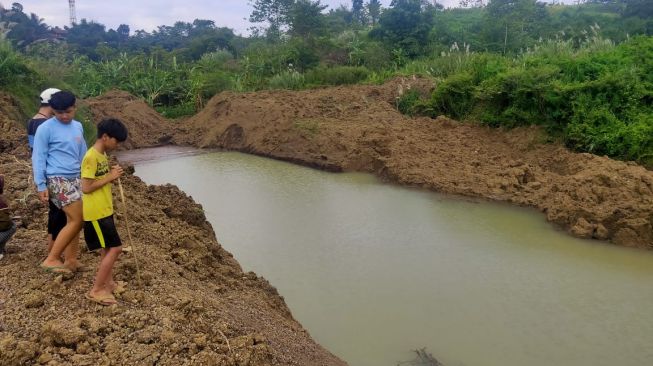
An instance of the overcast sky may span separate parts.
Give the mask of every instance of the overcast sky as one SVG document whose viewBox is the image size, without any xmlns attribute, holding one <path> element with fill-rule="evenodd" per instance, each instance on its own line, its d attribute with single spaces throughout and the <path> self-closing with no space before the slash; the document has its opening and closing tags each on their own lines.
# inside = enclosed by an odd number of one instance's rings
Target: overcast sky
<svg viewBox="0 0 653 366">
<path fill-rule="evenodd" d="M 245 34 L 251 25 L 247 20 L 252 10 L 248 0 L 116 0 L 76 0 L 76 15 L 78 21 L 84 18 L 95 21 L 113 29 L 123 23 L 129 25 L 132 32 L 139 29 L 150 31 L 161 25 L 173 25 L 175 21 L 182 21 L 191 22 L 196 18 L 213 20 L 217 26 L 224 26 L 234 29 L 236 33 Z M 68 0 L 17 0 L 23 5 L 25 14 L 35 13 L 44 19 L 45 23 L 51 26 L 58 26 L 69 25 L 69 13 Z M 330 9 L 334 9 L 343 4 L 351 8 L 351 0 L 321 0 L 321 4 L 328 5 Z M 438 0 L 447 7 L 457 5 L 460 0 Z M 0 0 L 0 2 L 5 8 L 9 8 L 14 1 Z M 391 0 L 381 0 L 382 5 L 386 7 L 390 4 Z"/>
</svg>

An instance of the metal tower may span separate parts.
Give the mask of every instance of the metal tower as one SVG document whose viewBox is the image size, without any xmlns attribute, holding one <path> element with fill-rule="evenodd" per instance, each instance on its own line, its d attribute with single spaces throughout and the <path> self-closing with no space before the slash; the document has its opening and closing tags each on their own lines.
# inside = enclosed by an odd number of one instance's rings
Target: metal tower
<svg viewBox="0 0 653 366">
<path fill-rule="evenodd" d="M 70 25 L 73 26 L 77 23 L 76 17 L 75 4 L 75 0 L 68 0 L 69 4 L 70 20 Z"/>
</svg>

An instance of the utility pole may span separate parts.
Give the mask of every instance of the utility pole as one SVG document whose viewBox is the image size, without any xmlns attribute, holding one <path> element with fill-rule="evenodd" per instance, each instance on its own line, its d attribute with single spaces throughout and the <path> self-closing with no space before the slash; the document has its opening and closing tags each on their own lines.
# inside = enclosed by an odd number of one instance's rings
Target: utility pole
<svg viewBox="0 0 653 366">
<path fill-rule="evenodd" d="M 77 22 L 76 17 L 75 4 L 75 0 L 68 0 L 69 4 L 70 20 L 70 25 L 71 27 L 75 25 Z"/>
</svg>

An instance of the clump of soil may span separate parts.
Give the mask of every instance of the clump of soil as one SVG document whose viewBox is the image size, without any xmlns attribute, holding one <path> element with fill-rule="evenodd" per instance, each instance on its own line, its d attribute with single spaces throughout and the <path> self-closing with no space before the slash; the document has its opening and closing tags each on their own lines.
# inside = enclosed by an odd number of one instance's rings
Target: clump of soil
<svg viewBox="0 0 653 366">
<path fill-rule="evenodd" d="M 118 296 L 119 306 L 103 307 L 83 297 L 92 284 L 98 256 L 82 249 L 81 260 L 91 270 L 70 276 L 52 276 L 37 267 L 46 254 L 45 227 L 46 207 L 38 201 L 31 180 L 31 165 L 27 155 L 25 131 L 2 120 L 3 148 L 0 152 L 0 173 L 6 176 L 6 193 L 14 215 L 22 216 L 20 228 L 7 246 L 7 255 L 0 263 L 0 365 L 46 364 L 51 365 L 155 365 L 345 365 L 342 361 L 318 345 L 292 316 L 283 299 L 267 281 L 251 272 L 245 274 L 232 255 L 221 247 L 200 206 L 174 186 L 148 186 L 131 174 L 122 178 L 128 206 L 125 211 L 115 187 L 116 221 L 125 245 L 129 245 L 127 223 L 133 236 L 132 252 L 123 254 L 115 270 L 116 279 L 127 282 L 126 291 Z M 145 126 L 144 134 L 134 133 L 134 146 L 146 146 L 153 131 L 145 124 L 140 124 L 132 129 Z M 10 108 L 1 101 L 9 100 L 0 98 L 0 108 Z"/>
<path fill-rule="evenodd" d="M 620 245 L 653 249 L 653 173 L 634 163 L 616 161 L 605 157 L 571 152 L 558 143 L 549 143 L 538 127 L 523 128 L 507 131 L 458 122 L 442 117 L 435 119 L 405 117 L 396 110 L 395 102 L 400 93 L 412 88 L 425 92 L 429 89 L 427 81 L 416 78 L 401 78 L 382 86 L 350 86 L 301 91 L 267 91 L 239 94 L 227 92 L 215 96 L 202 111 L 178 127 L 176 142 L 206 148 L 221 148 L 242 151 L 335 171 L 362 171 L 374 173 L 392 182 L 421 187 L 439 192 L 500 201 L 535 207 L 546 214 L 547 219 L 567 229 L 571 234 L 581 237 L 608 240 Z"/>
</svg>

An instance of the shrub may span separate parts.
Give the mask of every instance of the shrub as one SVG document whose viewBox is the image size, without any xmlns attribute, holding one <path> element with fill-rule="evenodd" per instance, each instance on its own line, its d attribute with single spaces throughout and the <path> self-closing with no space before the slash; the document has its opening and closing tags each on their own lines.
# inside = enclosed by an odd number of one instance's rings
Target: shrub
<svg viewBox="0 0 653 366">
<path fill-rule="evenodd" d="M 427 103 L 422 100 L 420 94 L 417 90 L 411 89 L 402 94 L 397 100 L 397 108 L 401 113 L 406 114 L 412 116 L 420 114 L 423 115 L 432 115 L 432 107 Z"/>
<path fill-rule="evenodd" d="M 483 54 L 452 58 L 452 54 L 444 55 L 431 62 L 422 60 L 407 67 L 427 69 L 444 77 L 426 106 L 413 107 L 420 104 L 407 97 L 400 109 L 406 113 L 419 113 L 430 115 L 444 114 L 457 119 L 473 119 L 489 125 L 511 127 L 534 124 L 542 125 L 550 132 L 561 136 L 570 148 L 646 163 L 653 161 L 653 72 L 653 37 L 636 37 L 618 46 L 607 40 L 602 40 L 597 37 L 589 37 L 576 49 L 571 49 L 571 42 L 559 41 L 546 43 L 514 59 L 500 56 Z"/>
<path fill-rule="evenodd" d="M 298 90 L 303 88 L 305 83 L 304 76 L 296 71 L 292 70 L 288 70 L 272 77 L 269 81 L 269 89 L 281 89 Z"/>
<path fill-rule="evenodd" d="M 355 84 L 367 79 L 370 74 L 368 68 L 357 66 L 338 66 L 329 68 L 321 67 L 310 70 L 305 74 L 307 83 L 311 85 L 340 85 Z"/>
</svg>

